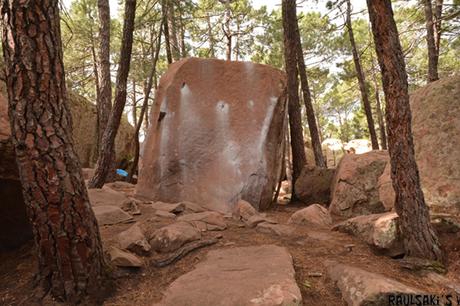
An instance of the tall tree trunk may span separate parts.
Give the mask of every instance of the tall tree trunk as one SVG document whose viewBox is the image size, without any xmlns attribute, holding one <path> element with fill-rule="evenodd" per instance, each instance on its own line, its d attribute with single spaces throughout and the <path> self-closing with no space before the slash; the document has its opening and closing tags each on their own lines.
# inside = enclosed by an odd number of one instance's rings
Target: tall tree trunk
<svg viewBox="0 0 460 306">
<path fill-rule="evenodd" d="M 317 123 L 315 116 L 314 107 L 313 109 L 311 94 L 309 86 L 306 72 L 306 68 L 304 59 L 303 54 L 298 23 L 296 17 L 293 22 L 295 27 L 295 31 L 294 31 L 296 47 L 297 58 L 297 62 L 299 71 L 301 86 L 303 94 L 303 98 L 306 110 L 307 120 L 309 128 L 312 145 L 313 150 L 315 158 L 315 162 L 317 166 L 325 168 L 326 166 L 321 147 L 321 141 L 319 135 Z M 296 11 L 293 15 L 297 16 Z M 294 10 L 296 9 L 294 5 Z"/>
<path fill-rule="evenodd" d="M 98 155 L 102 144 L 102 140 L 104 132 L 107 127 L 107 125 L 112 108 L 112 89 L 110 65 L 110 31 L 111 25 L 109 0 L 97 0 L 98 8 L 100 28 L 99 31 L 100 42 L 99 49 L 99 73 L 97 81 L 99 83 L 100 93 L 99 98 L 97 101 L 97 107 L 98 129 L 97 133 Z"/>
<path fill-rule="evenodd" d="M 162 11 L 163 25 L 163 29 L 165 41 L 165 46 L 168 64 L 171 64 L 173 61 L 172 53 L 171 50 L 170 37 L 168 21 L 168 10 L 169 0 L 162 0 Z"/>
<path fill-rule="evenodd" d="M 294 199 L 294 189 L 295 183 L 301 172 L 306 162 L 301 115 L 298 91 L 298 81 L 297 58 L 296 52 L 297 49 L 295 37 L 296 9 L 296 4 L 295 0 L 282 0 L 282 15 L 284 34 L 285 67 L 287 75 L 288 112 L 289 113 L 290 133 L 292 151 L 293 177 L 292 181 L 293 191 L 292 195 Z"/>
<path fill-rule="evenodd" d="M 404 57 L 401 46 L 390 0 L 367 0 L 369 15 L 373 33 L 376 50 L 382 74 L 383 87 L 386 100 L 386 114 L 388 129 L 389 152 L 391 161 L 391 174 L 393 185 L 396 195 L 395 209 L 399 216 L 401 230 L 403 237 L 406 255 L 442 261 L 443 257 L 439 242 L 431 226 L 428 209 L 425 203 L 420 183 L 418 168 L 416 163 L 411 125 L 411 113 L 409 101 L 407 74 L 405 68 Z"/>
<path fill-rule="evenodd" d="M 127 91 L 127 80 L 129 72 L 131 57 L 133 40 L 134 24 L 136 5 L 136 0 L 126 0 L 124 21 L 120 55 L 120 61 L 118 67 L 114 105 L 110 115 L 108 124 L 103 136 L 102 145 L 98 159 L 94 175 L 89 182 L 89 188 L 102 188 L 104 183 L 113 163 L 115 138 L 118 130 L 126 101 Z"/>
<path fill-rule="evenodd" d="M 435 81 L 439 79 L 438 74 L 438 62 L 439 54 L 436 50 L 436 43 L 434 31 L 435 27 L 434 18 L 432 10 L 432 4 L 431 0 L 424 0 L 425 19 L 427 35 L 426 35 L 428 54 L 428 70 L 427 81 L 431 82 Z"/>
<path fill-rule="evenodd" d="M 381 145 L 383 150 L 387 150 L 387 145 L 386 130 L 385 123 L 382 111 L 380 99 L 380 93 L 377 80 L 374 75 L 375 96 L 376 100 L 377 112 L 378 121 L 380 130 Z"/>
<path fill-rule="evenodd" d="M 137 119 L 138 121 L 137 114 L 137 104 L 136 87 L 136 82 L 133 78 L 132 83 L 132 105 L 132 117 L 134 125 L 135 127 L 137 124 Z"/>
<path fill-rule="evenodd" d="M 183 14 L 183 9 L 181 3 L 181 1 L 178 1 L 177 5 L 179 14 L 179 21 L 180 41 L 181 58 L 186 58 L 187 56 L 187 52 L 185 40 L 185 28 Z"/>
<path fill-rule="evenodd" d="M 171 50 L 174 61 L 178 61 L 180 58 L 180 52 L 177 27 L 175 12 L 174 1 L 169 0 L 168 3 L 167 11 L 168 17 L 168 23 L 170 43 L 172 50 Z"/>
<path fill-rule="evenodd" d="M 59 300 L 75 303 L 85 300 L 87 295 L 96 296 L 106 285 L 107 273 L 98 226 L 89 201 L 78 158 L 73 146 L 70 109 L 67 100 L 60 28 L 59 4 L 57 0 L 51 1 L 36 1 L 4 0 L 2 5 L 3 33 L 3 50 L 6 67 L 6 76 L 9 101 L 9 116 L 25 203 L 33 229 L 38 255 L 39 270 L 38 275 L 44 294 L 50 293 Z"/>
<path fill-rule="evenodd" d="M 354 36 L 351 19 L 351 4 L 350 0 L 347 0 L 347 4 L 346 25 L 348 30 L 349 38 L 352 50 L 353 58 L 360 90 L 364 109 L 367 121 L 369 133 L 373 150 L 378 150 L 379 146 L 373 117 L 372 114 L 372 110 L 368 96 L 368 92 L 366 84 L 365 77 L 363 72 L 359 55 L 355 41 Z"/>
<path fill-rule="evenodd" d="M 153 86 L 154 78 L 156 72 L 156 68 L 159 56 L 160 48 L 161 44 L 162 26 L 160 26 L 159 34 L 157 38 L 157 43 L 155 48 L 153 61 L 151 70 L 147 80 L 146 85 L 144 92 L 144 97 L 140 115 L 135 130 L 134 138 L 135 148 L 134 160 L 130 169 L 128 173 L 128 181 L 131 182 L 133 181 L 133 176 L 138 168 L 140 151 L 140 141 L 139 143 L 140 130 L 142 126 L 143 120 L 147 115 L 148 103 L 150 98 L 150 94 Z"/>
<path fill-rule="evenodd" d="M 440 48 L 440 44 L 442 32 L 441 26 L 442 24 L 442 16 L 443 4 L 443 0 L 436 0 L 436 5 L 434 17 L 434 27 L 435 45 L 437 57 L 438 61 L 439 61 Z"/>
<path fill-rule="evenodd" d="M 210 46 L 210 54 L 211 58 L 215 58 L 215 46 L 216 44 L 213 33 L 212 32 L 212 26 L 210 16 L 208 12 L 207 15 L 207 19 L 206 17 L 207 25 L 208 35 L 208 39 Z"/>
<path fill-rule="evenodd" d="M 91 155 L 91 163 L 95 163 L 97 159 L 98 151 L 98 149 L 100 145 L 99 130 L 100 130 L 99 125 L 99 111 L 100 91 L 99 80 L 98 61 L 95 46 L 95 41 L 93 32 L 91 30 L 91 51 L 93 62 L 93 71 L 95 79 L 96 104 L 97 113 L 96 128 L 96 148 L 92 150 Z"/>
</svg>

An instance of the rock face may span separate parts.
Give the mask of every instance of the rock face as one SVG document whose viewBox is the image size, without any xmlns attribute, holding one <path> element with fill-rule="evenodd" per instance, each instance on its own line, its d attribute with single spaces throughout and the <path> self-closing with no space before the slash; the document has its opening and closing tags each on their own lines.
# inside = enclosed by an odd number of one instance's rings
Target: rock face
<svg viewBox="0 0 460 306">
<path fill-rule="evenodd" d="M 366 214 L 381 213 L 390 210 L 385 207 L 379 196 L 378 181 L 382 174 L 389 160 L 388 151 L 372 151 L 364 154 L 346 154 L 341 161 L 334 177 L 331 194 L 332 194 L 332 200 L 329 209 L 332 217 L 343 218 Z"/>
<path fill-rule="evenodd" d="M 332 222 L 329 212 L 326 208 L 318 204 L 314 204 L 308 207 L 297 211 L 292 215 L 288 221 L 288 224 L 296 224 L 300 225 L 309 224 L 316 224 L 322 226 L 331 226 Z"/>
<path fill-rule="evenodd" d="M 245 62 L 231 62 L 212 59 L 189 58 L 174 63 L 162 77 L 156 98 L 160 103 L 152 110 L 151 127 L 148 133 L 144 150 L 143 166 L 141 170 L 136 191 L 139 196 L 166 202 L 189 201 L 206 204 L 209 209 L 227 212 L 231 211 L 233 205 L 240 199 L 246 200 L 258 209 L 264 209 L 270 206 L 274 190 L 281 172 L 282 158 L 283 126 L 286 108 L 285 89 L 285 75 L 280 71 L 267 66 Z"/>
<path fill-rule="evenodd" d="M 396 256 L 404 254 L 402 239 L 399 229 L 398 220 L 398 215 L 395 213 L 385 213 L 381 214 L 378 214 L 359 216 L 349 219 L 336 225 L 333 229 L 342 232 L 355 236 L 367 243 L 376 250 L 388 256 Z"/>
<path fill-rule="evenodd" d="M 201 239 L 201 234 L 199 230 L 190 224 L 186 222 L 177 222 L 170 225 L 165 226 L 155 231 L 151 240 L 150 243 L 152 247 L 155 251 L 163 253 L 175 251 L 176 250 L 186 243 L 192 241 Z"/>
<path fill-rule="evenodd" d="M 323 204 L 329 204 L 330 200 L 330 194 L 332 181 L 334 174 L 334 169 L 329 169 L 321 168 L 313 166 L 305 166 L 295 184 L 295 188 L 294 188 L 297 198 L 301 201 L 306 204 L 312 204 L 316 203 Z"/>
<path fill-rule="evenodd" d="M 365 305 L 382 306 L 390 305 L 389 300 L 390 296 L 405 295 L 413 295 L 423 293 L 418 290 L 391 279 L 379 274 L 369 272 L 355 267 L 333 262 L 327 263 L 327 270 L 329 278 L 334 282 L 339 289 L 346 304 L 350 306 L 367 306 Z"/>
<path fill-rule="evenodd" d="M 415 154 L 421 178 L 422 187 L 427 204 L 431 207 L 431 211 L 440 212 L 460 213 L 460 98 L 460 74 L 434 82 L 412 93 L 410 98 L 412 113 L 412 127 L 415 146 Z"/>
<path fill-rule="evenodd" d="M 250 306 L 301 305 L 302 296 L 295 280 L 292 258 L 285 248 L 273 245 L 265 245 L 261 246 L 232 248 L 213 250 L 208 253 L 206 260 L 197 264 L 194 270 L 176 279 L 167 290 L 161 302 L 156 305 L 169 306 L 183 305 L 194 306 L 231 306 L 235 305 Z"/>
<path fill-rule="evenodd" d="M 98 222 L 99 226 L 106 225 L 111 225 L 119 223 L 129 222 L 133 220 L 133 217 L 118 207 L 110 205 L 102 205 L 93 207 L 93 211 Z"/>
</svg>

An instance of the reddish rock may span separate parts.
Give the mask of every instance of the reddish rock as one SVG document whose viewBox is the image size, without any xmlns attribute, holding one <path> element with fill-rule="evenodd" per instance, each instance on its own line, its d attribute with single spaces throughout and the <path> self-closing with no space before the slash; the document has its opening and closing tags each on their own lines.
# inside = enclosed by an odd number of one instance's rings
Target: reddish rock
<svg viewBox="0 0 460 306">
<path fill-rule="evenodd" d="M 190 224 L 186 222 L 177 222 L 163 227 L 154 232 L 150 243 L 153 249 L 158 252 L 164 253 L 171 252 L 176 250 L 186 243 L 192 241 L 201 239 L 201 233 L 199 229 Z"/>
<path fill-rule="evenodd" d="M 157 107 L 152 110 L 152 122 L 145 144 L 143 162 L 136 191 L 138 195 L 156 200 L 173 203 L 184 201 L 199 203 L 213 210 L 229 212 L 238 199 L 245 199 L 258 209 L 266 209 L 271 205 L 274 190 L 281 172 L 282 160 L 283 125 L 285 117 L 286 104 L 285 93 L 285 75 L 280 71 L 267 66 L 247 62 L 227 61 L 208 59 L 188 58 L 172 64 L 162 78 L 156 95 Z"/>
<path fill-rule="evenodd" d="M 382 174 L 389 160 L 388 151 L 373 151 L 363 154 L 346 154 L 342 159 L 336 171 L 331 190 L 332 200 L 329 209 L 331 216 L 339 219 L 361 215 L 386 212 L 389 209 L 385 207 L 379 196 L 378 181 Z"/>
<path fill-rule="evenodd" d="M 396 196 L 392 185 L 391 174 L 391 164 L 389 163 L 388 162 L 384 170 L 384 171 L 378 180 L 378 187 L 377 185 L 380 200 L 384 206 L 386 211 L 391 211 L 394 207 Z"/>
<path fill-rule="evenodd" d="M 246 201 L 242 200 L 239 200 L 235 206 L 233 210 L 233 217 L 238 220 L 242 219 L 243 220 L 247 220 L 251 217 L 255 215 L 257 215 L 257 211 L 255 209 L 251 204 Z"/>
<path fill-rule="evenodd" d="M 299 200 L 308 205 L 317 203 L 320 204 L 324 204 L 328 205 L 330 201 L 330 196 L 331 190 L 332 180 L 334 176 L 334 169 L 320 168 L 321 167 L 309 166 L 305 166 L 295 184 L 295 188 L 294 188 L 296 196 Z"/>
<path fill-rule="evenodd" d="M 297 211 L 292 215 L 288 221 L 288 224 L 296 224 L 300 225 L 309 224 L 314 224 L 322 226 L 331 226 L 332 222 L 329 212 L 326 208 L 318 204 L 314 204 L 308 207 Z"/>
</svg>

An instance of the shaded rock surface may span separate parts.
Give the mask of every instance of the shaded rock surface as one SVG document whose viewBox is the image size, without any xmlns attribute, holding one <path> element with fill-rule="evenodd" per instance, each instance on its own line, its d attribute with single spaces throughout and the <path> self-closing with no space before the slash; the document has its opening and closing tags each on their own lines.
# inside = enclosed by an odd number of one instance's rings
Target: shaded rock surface
<svg viewBox="0 0 460 306">
<path fill-rule="evenodd" d="M 313 166 L 305 166 L 295 184 L 294 190 L 296 195 L 299 200 L 306 204 L 312 204 L 316 203 L 321 204 L 329 204 L 330 200 L 330 194 L 332 182 L 334 175 L 334 169 L 321 168 Z"/>
<path fill-rule="evenodd" d="M 186 222 L 177 222 L 170 225 L 165 226 L 159 229 L 154 232 L 150 243 L 153 249 L 158 252 L 165 253 L 177 250 L 179 248 L 186 243 L 192 241 L 197 240 L 201 238 L 201 232 L 196 228 L 190 224 Z"/>
<path fill-rule="evenodd" d="M 124 203 L 130 199 L 123 193 L 116 191 L 105 186 L 100 189 L 95 188 L 93 189 L 88 189 L 88 193 L 92 206 L 109 205 L 117 206 L 121 208 Z"/>
<path fill-rule="evenodd" d="M 389 295 L 394 296 L 404 294 L 410 295 L 413 294 L 421 294 L 421 292 L 415 288 L 410 287 L 395 280 L 391 279 L 379 274 L 369 272 L 359 268 L 338 263 L 332 262 L 327 262 L 327 270 L 328 276 L 340 290 L 343 300 L 350 306 L 365 306 L 369 305 L 378 306 L 385 306 L 389 305 Z"/>
<path fill-rule="evenodd" d="M 158 210 L 170 213 L 179 213 L 184 211 L 186 206 L 182 203 L 174 203 L 154 202 L 152 205 L 152 207 Z"/>
<path fill-rule="evenodd" d="M 389 157 L 387 151 L 373 151 L 363 154 L 346 154 L 341 161 L 336 171 L 332 187 L 332 200 L 329 209 L 332 217 L 345 218 L 366 214 L 381 213 L 388 210 L 384 205 L 379 196 L 378 181 L 389 161 Z"/>
<path fill-rule="evenodd" d="M 183 305 L 194 306 L 232 306 L 237 305 L 241 306 L 258 305 L 272 306 L 279 305 L 301 305 L 302 296 L 295 280 L 292 258 L 285 248 L 273 245 L 264 245 L 260 246 L 229 248 L 209 251 L 205 260 L 197 264 L 194 270 L 181 276 L 171 284 L 165 293 L 161 302 L 156 305 L 169 306 Z"/>
<path fill-rule="evenodd" d="M 355 236 L 364 241 L 377 250 L 389 256 L 396 256 L 404 254 L 402 239 L 399 229 L 398 220 L 399 216 L 395 213 L 385 213 L 379 214 L 358 216 L 347 220 L 334 226 L 334 230 L 346 233 Z"/>
<path fill-rule="evenodd" d="M 288 224 L 296 224 L 300 225 L 307 224 L 316 224 L 322 226 L 331 226 L 332 222 L 329 212 L 326 208 L 318 204 L 314 204 L 306 208 L 297 211 L 288 219 Z"/>
<path fill-rule="evenodd" d="M 144 149 L 143 165 L 136 190 L 138 195 L 160 201 L 169 202 L 180 202 L 185 200 L 198 203 L 206 203 L 208 209 L 229 212 L 238 199 L 245 199 L 258 209 L 266 209 L 271 205 L 273 193 L 280 175 L 282 166 L 282 144 L 284 140 L 283 129 L 285 109 L 285 77 L 284 73 L 271 67 L 247 62 L 227 61 L 209 59 L 187 58 L 172 64 L 162 78 L 156 95 L 157 107 L 152 110 L 152 124 L 148 133 Z"/>
<path fill-rule="evenodd" d="M 113 264 L 117 266 L 122 267 L 139 268 L 143 266 L 143 261 L 135 255 L 131 253 L 124 251 L 114 247 L 111 247 L 109 251 L 109 255 L 112 263 Z"/>
<path fill-rule="evenodd" d="M 256 227 L 256 230 L 262 233 L 280 236 L 284 237 L 294 235 L 295 231 L 294 227 L 288 225 L 280 224 L 274 224 L 270 222 L 261 222 L 263 223 L 258 223 Z"/>
<path fill-rule="evenodd" d="M 117 237 L 118 244 L 120 248 L 131 251 L 139 255 L 148 254 L 151 248 L 151 247 L 143 233 L 140 227 L 136 224 L 128 229 L 118 234 Z"/>
<path fill-rule="evenodd" d="M 206 228 L 209 230 L 223 230 L 227 228 L 227 224 L 222 214 L 216 212 L 212 212 L 210 211 L 208 212 L 194 213 L 181 216 L 178 219 L 178 221 L 182 221 L 191 223 L 198 222 L 202 222 L 206 224 Z"/>
<path fill-rule="evenodd" d="M 133 220 L 133 217 L 118 207 L 110 205 L 102 205 L 93 207 L 93 210 L 99 225 L 111 225 L 119 223 L 129 222 Z"/>
</svg>

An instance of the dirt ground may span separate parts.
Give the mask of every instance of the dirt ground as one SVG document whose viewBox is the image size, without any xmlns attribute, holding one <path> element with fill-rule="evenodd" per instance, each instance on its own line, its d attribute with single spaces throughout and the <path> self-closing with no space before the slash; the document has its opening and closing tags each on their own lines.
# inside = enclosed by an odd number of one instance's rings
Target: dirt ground
<svg viewBox="0 0 460 306">
<path fill-rule="evenodd" d="M 209 250 L 219 248 L 228 248 L 266 244 L 274 244 L 286 247 L 293 257 L 296 279 L 301 290 L 304 305 L 344 305 L 340 293 L 327 277 L 324 262 L 330 260 L 346 263 L 388 276 L 405 284 L 419 288 L 431 294 L 447 294 L 447 290 L 438 286 L 418 273 L 401 268 L 397 260 L 374 254 L 367 245 L 348 235 L 332 231 L 326 228 L 306 226 L 297 226 L 295 235 L 291 237 L 283 237 L 261 233 L 253 229 L 247 228 L 237 221 L 228 218 L 228 229 L 221 232 L 205 232 L 204 237 L 223 235 L 218 244 L 192 252 L 176 263 L 163 268 L 154 267 L 150 258 L 145 258 L 146 266 L 139 270 L 116 270 L 116 292 L 105 301 L 104 305 L 151 305 L 160 301 L 162 294 L 175 279 L 193 269 L 195 265 L 204 258 Z M 0 305 L 36 305 L 30 298 L 34 288 L 34 274 L 36 270 L 36 259 L 34 255 L 33 244 L 29 243 L 21 248 L 12 252 L 0 254 Z M 450 259 L 447 277 L 458 281 L 460 270 L 460 236 L 457 234 L 441 235 L 441 239 Z M 174 220 L 155 217 L 152 210 L 146 205 L 141 207 L 142 215 L 136 216 L 135 220 L 147 226 L 147 231 L 152 231 Z M 302 206 L 296 205 L 283 206 L 278 205 L 266 214 L 280 223 L 285 223 L 292 213 Z M 133 224 L 121 224 L 112 226 L 104 226 L 100 228 L 105 248 L 113 244 L 115 235 Z M 62 305 L 47 298 L 42 304 L 46 305 Z M 310 275 L 317 272 L 322 273 L 319 277 Z M 348 247 L 350 243 L 354 245 L 350 251 Z"/>
</svg>

